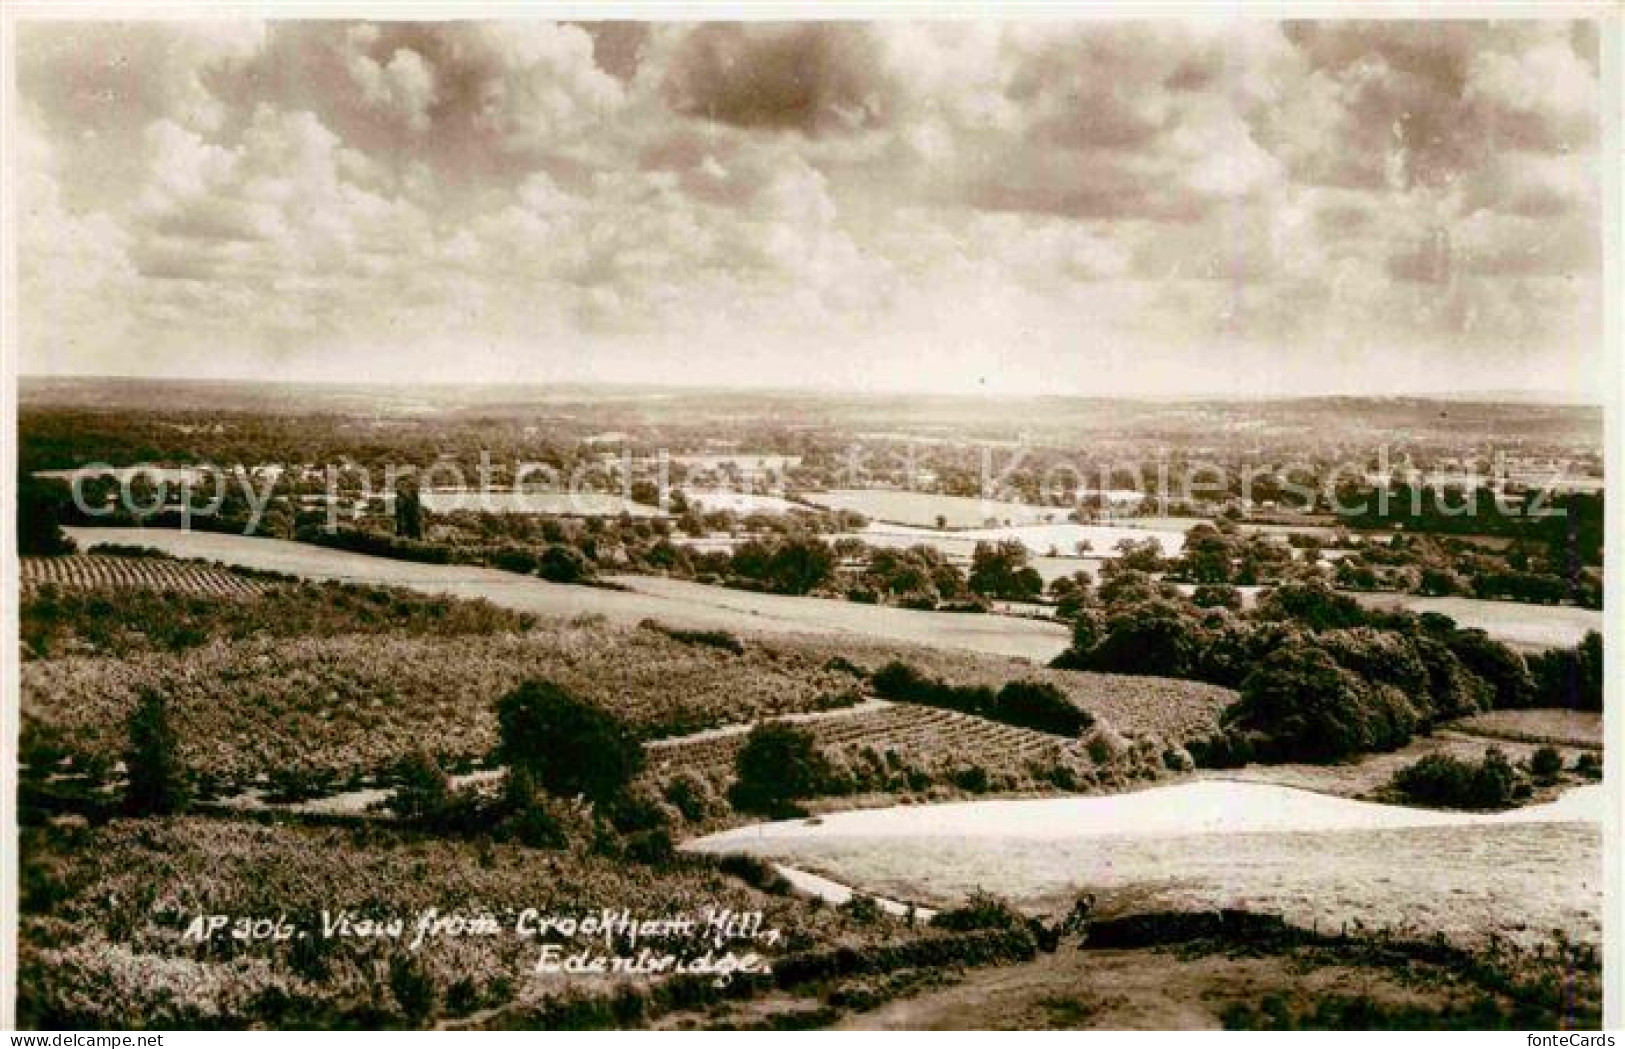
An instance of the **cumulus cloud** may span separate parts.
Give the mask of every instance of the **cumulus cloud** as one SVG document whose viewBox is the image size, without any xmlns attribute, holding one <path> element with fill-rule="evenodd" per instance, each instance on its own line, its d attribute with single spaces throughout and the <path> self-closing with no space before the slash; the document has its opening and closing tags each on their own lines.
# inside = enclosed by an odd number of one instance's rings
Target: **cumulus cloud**
<svg viewBox="0 0 1625 1049">
<path fill-rule="evenodd" d="M 923 352 L 937 386 L 1118 391 L 1164 385 L 1205 389 L 1272 369 L 1288 387 L 1456 383 L 1458 369 L 1487 358 L 1520 376 L 1590 374 L 1600 330 L 1596 35 L 1570 22 L 944 22 L 668 24 L 197 22 L 126 25 L 27 24 L 19 35 L 19 83 L 26 119 L 19 191 L 25 368 L 47 370 L 277 369 L 334 377 L 374 374 L 381 359 L 441 377 L 916 382 Z M 151 361 L 124 361 L 134 331 Z"/>
<path fill-rule="evenodd" d="M 376 26 L 366 25 L 352 28 L 345 35 L 347 71 L 366 104 L 377 108 L 401 120 L 411 130 L 421 132 L 429 128 L 431 121 L 429 110 L 436 98 L 434 72 L 424 58 L 409 48 L 397 48 L 386 62 L 377 61 L 368 53 L 378 40 L 379 32 Z"/>
</svg>

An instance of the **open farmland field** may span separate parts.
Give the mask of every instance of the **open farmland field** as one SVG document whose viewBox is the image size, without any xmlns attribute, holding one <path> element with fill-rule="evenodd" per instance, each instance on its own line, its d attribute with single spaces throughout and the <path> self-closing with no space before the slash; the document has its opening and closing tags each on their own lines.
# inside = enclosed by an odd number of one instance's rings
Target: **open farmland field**
<svg viewBox="0 0 1625 1049">
<path fill-rule="evenodd" d="M 143 588 L 208 597 L 248 596 L 262 593 L 277 584 L 273 581 L 254 577 L 217 566 L 158 558 L 83 555 L 20 558 L 20 588 L 24 596 L 45 584 L 86 591 L 102 588 Z"/>
<path fill-rule="evenodd" d="M 896 659 L 908 663 L 927 675 L 957 686 L 984 686 L 996 689 L 1015 677 L 1056 684 L 1075 705 L 1128 739 L 1146 739 L 1171 748 L 1211 734 L 1218 730 L 1220 714 L 1237 700 L 1236 693 L 1220 686 L 1180 679 L 1047 669 L 1019 660 L 976 656 L 919 646 L 899 646 L 860 641 L 836 643 L 822 637 L 806 638 L 802 645 L 826 651 L 870 672 Z"/>
<path fill-rule="evenodd" d="M 207 480 L 207 471 L 199 467 L 146 465 L 118 468 L 101 468 L 93 467 L 39 470 L 32 473 L 34 477 L 64 481 L 70 483 L 104 477 L 111 477 L 122 485 L 128 485 L 138 480 L 144 481 L 154 486 L 165 485 L 177 486 L 183 483 L 197 485 Z"/>
<path fill-rule="evenodd" d="M 548 623 L 546 629 L 514 631 L 499 618 L 470 625 L 465 636 L 376 634 L 282 639 L 260 636 L 205 644 L 182 653 L 132 652 L 121 658 L 78 656 L 28 662 L 22 672 L 24 723 L 56 734 L 83 751 L 115 759 L 123 744 L 123 724 L 142 684 L 160 687 L 174 697 L 183 753 L 200 771 L 239 780 L 291 765 L 359 776 L 388 767 L 422 743 L 452 761 L 481 759 L 495 742 L 494 700 L 527 677 L 548 677 L 622 715 L 649 738 L 850 706 L 862 699 L 867 683 L 832 663 L 837 655 L 866 671 L 898 658 L 955 683 L 998 687 L 1015 678 L 1035 678 L 1055 683 L 1110 736 L 1113 758 L 1155 767 L 1163 750 L 1212 733 L 1235 694 L 1215 686 L 1177 680 L 1046 670 L 1017 659 L 945 655 L 924 647 L 837 643 L 817 636 L 747 641 L 743 655 L 673 639 L 658 631 L 584 620 Z M 902 707 L 871 723 L 862 714 L 832 720 L 821 731 L 857 731 L 883 751 L 889 731 L 922 733 L 930 756 L 949 755 L 958 732 L 990 745 L 988 769 L 1025 768 L 1026 756 L 1056 738 L 944 711 Z"/>
<path fill-rule="evenodd" d="M 1490 710 L 1450 724 L 1451 731 L 1490 739 L 1596 750 L 1603 749 L 1604 719 L 1601 713 L 1555 709 Z"/>
<path fill-rule="evenodd" d="M 834 534 L 827 537 L 831 542 L 848 537 L 862 541 L 869 547 L 883 549 L 906 549 L 923 545 L 940 551 L 963 571 L 969 571 L 976 544 L 975 540 L 960 538 L 955 534 L 923 530 L 905 529 L 894 526 L 872 525 L 863 531 Z M 1030 555 L 1028 565 L 1038 572 L 1046 586 L 1056 578 L 1069 577 L 1081 571 L 1097 580 L 1102 567 L 1113 553 L 1108 556 L 1047 556 L 1047 546 L 1043 552 Z M 717 549 L 730 550 L 738 543 L 723 537 L 709 537 L 681 543 L 691 549 Z"/>
<path fill-rule="evenodd" d="M 742 591 L 664 577 L 626 575 L 611 578 L 644 598 L 654 598 L 724 623 L 728 629 L 743 631 L 788 631 L 850 638 L 854 644 L 865 640 L 934 647 L 976 654 L 1012 657 L 1047 663 L 1068 646 L 1071 634 L 1062 624 L 998 615 L 924 612 L 885 606 L 862 605 L 851 602 Z"/>
<path fill-rule="evenodd" d="M 362 775 L 389 767 L 420 745 L 454 760 L 483 758 L 496 742 L 495 700 L 528 678 L 549 677 L 584 697 L 599 701 L 648 735 L 663 735 L 731 722 L 851 704 L 858 682 L 848 673 L 824 669 L 823 654 L 749 648 L 744 656 L 670 639 L 656 632 L 585 623 L 526 634 L 451 638 L 384 636 L 307 637 L 209 645 L 180 655 L 149 654 L 123 659 L 75 657 L 25 664 L 21 685 L 24 725 L 54 732 L 82 751 L 116 759 L 124 745 L 124 724 L 142 686 L 155 686 L 170 695 L 183 757 L 197 770 L 238 780 L 292 766 Z"/>
<path fill-rule="evenodd" d="M 743 515 L 759 513 L 780 514 L 808 510 L 805 505 L 777 496 L 719 490 L 685 488 L 681 491 L 689 504 L 705 512 L 725 511 Z"/>
<path fill-rule="evenodd" d="M 946 532 L 930 527 L 872 523 L 858 536 L 866 541 L 883 536 L 891 543 L 905 541 L 904 546 L 919 543 L 935 546 L 948 554 L 961 554 L 968 558 L 978 542 L 1020 541 L 1033 555 L 1047 555 L 1053 550 L 1066 559 L 1075 556 L 1079 542 L 1088 542 L 1090 557 L 1106 559 L 1116 556 L 1115 545 L 1125 539 L 1138 543 L 1154 538 L 1161 544 L 1165 556 L 1178 556 L 1183 549 L 1184 533 L 1172 530 L 1159 530 L 1070 523 L 1062 520 L 1053 523 L 1022 524 L 994 527 L 970 527 Z"/>
<path fill-rule="evenodd" d="M 426 489 L 421 494 L 421 505 L 428 511 L 446 513 L 460 511 L 495 513 L 541 514 L 588 517 L 617 517 L 624 514 L 634 517 L 657 517 L 666 516 L 658 508 L 636 503 L 620 496 L 593 492 L 571 493 Z"/>
<path fill-rule="evenodd" d="M 872 708 L 850 713 L 839 711 L 802 719 L 801 726 L 809 730 L 826 753 L 849 762 L 867 748 L 882 756 L 891 751 L 898 761 L 939 775 L 976 766 L 998 777 L 1027 781 L 1033 769 L 1047 770 L 1063 763 L 1081 771 L 1091 764 L 1080 742 L 952 711 L 909 704 L 874 704 Z M 649 749 L 650 770 L 670 774 L 687 771 L 710 777 L 731 775 L 734 759 L 746 737 L 741 732 L 659 743 Z"/>
<path fill-rule="evenodd" d="M 696 847 L 717 851 L 741 849 L 810 869 L 849 885 L 897 899 L 944 906 L 988 885 L 1028 908 L 1053 911 L 1084 889 L 1100 895 L 1103 913 L 1132 909 L 1204 910 L 1233 906 L 1276 915 L 1301 926 L 1330 930 L 1358 922 L 1426 938 L 1437 933 L 1463 944 L 1477 944 L 1493 933 L 1533 947 L 1557 928 L 1580 942 L 1600 942 L 1602 877 L 1600 821 L 1606 800 L 1600 786 L 1578 788 L 1551 805 L 1488 816 L 1443 813 L 1358 802 L 1259 784 L 1197 782 L 1104 797 L 979 802 L 859 811 L 732 831 L 702 839 Z"/>
<path fill-rule="evenodd" d="M 810 491 L 799 494 L 808 502 L 831 509 L 856 511 L 876 522 L 927 527 L 935 527 L 940 516 L 948 528 L 980 528 L 988 525 L 1025 524 L 1066 521 L 1070 508 L 1037 506 L 1029 504 L 913 491 L 878 489 L 839 489 L 826 491 Z"/>
<path fill-rule="evenodd" d="M 68 529 L 82 549 L 101 543 L 150 546 L 179 557 L 195 557 L 311 578 L 408 587 L 427 593 L 482 599 L 515 611 L 556 616 L 596 614 L 629 626 L 651 617 L 679 627 L 779 634 L 817 633 L 933 646 L 1047 662 L 1067 647 L 1070 633 L 1061 625 L 1003 616 L 947 614 L 733 590 L 684 581 L 642 576 L 620 577 L 626 591 L 560 585 L 493 569 L 408 562 L 280 540 L 210 533 L 130 528 Z"/>
<path fill-rule="evenodd" d="M 37 559 L 53 574 L 76 579 L 72 584 L 43 583 L 23 588 L 19 629 L 24 660 L 45 660 L 67 656 L 126 656 L 146 652 L 179 652 L 216 642 L 355 634 L 444 637 L 525 632 L 535 626 L 538 618 L 480 601 L 459 601 L 410 590 L 249 574 L 246 570 L 141 557 L 75 557 Z M 89 560 L 111 562 L 90 573 L 73 572 L 72 563 Z"/>
<path fill-rule="evenodd" d="M 1387 610 L 1400 609 L 1417 613 L 1433 612 L 1449 616 L 1461 627 L 1479 629 L 1521 651 L 1534 652 L 1554 648 L 1570 648 L 1580 643 L 1588 631 L 1603 631 L 1603 611 L 1567 606 L 1533 604 L 1459 597 L 1427 597 L 1390 593 L 1351 593 L 1364 607 Z"/>
</svg>

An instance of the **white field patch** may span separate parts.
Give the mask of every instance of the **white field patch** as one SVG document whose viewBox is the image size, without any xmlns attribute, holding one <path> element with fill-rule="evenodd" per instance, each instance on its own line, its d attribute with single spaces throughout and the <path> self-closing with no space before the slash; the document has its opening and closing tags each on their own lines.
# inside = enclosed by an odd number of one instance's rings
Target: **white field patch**
<svg viewBox="0 0 1625 1049">
<path fill-rule="evenodd" d="M 902 900 L 949 906 L 981 888 L 1033 910 L 1063 911 L 1077 892 L 1095 893 L 1106 914 L 1119 907 L 1186 909 L 1237 907 L 1271 913 L 1322 931 L 1354 926 L 1395 929 L 1418 938 L 1438 933 L 1461 943 L 1480 943 L 1492 933 L 1532 946 L 1546 941 L 1554 928 L 1587 943 L 1601 940 L 1602 875 L 1600 819 L 1608 802 L 1601 786 L 1579 787 L 1548 805 L 1492 815 L 1446 813 L 1377 805 L 1266 784 L 1200 781 L 1120 795 L 895 807 L 736 829 L 700 839 L 687 847 L 710 852 L 745 851 L 821 874 L 841 884 Z"/>
<path fill-rule="evenodd" d="M 902 541 L 906 546 L 918 543 L 935 546 L 947 553 L 970 556 L 978 542 L 1020 541 L 1034 556 L 1086 557 L 1107 559 L 1118 556 L 1117 544 L 1126 540 L 1139 543 L 1155 538 L 1161 545 L 1164 556 L 1179 556 L 1183 549 L 1184 534 L 1177 531 L 1061 522 L 1063 523 L 1016 525 L 985 528 L 969 528 L 947 532 L 928 527 L 872 523 L 859 535 L 868 542 L 884 537 L 887 542 Z M 1079 554 L 1079 543 L 1088 543 L 1086 554 Z"/>
<path fill-rule="evenodd" d="M 1382 804 L 1265 783 L 1207 779 L 1125 793 L 1099 796 L 982 801 L 866 809 L 822 815 L 817 822 L 787 820 L 721 832 L 696 842 L 694 847 L 723 852 L 743 841 L 800 841 L 885 838 L 944 839 L 1018 839 L 1055 842 L 1087 838 L 1123 838 L 1367 830 L 1553 822 L 1601 822 L 1608 802 L 1601 785 L 1578 786 L 1547 804 L 1488 814 L 1445 811 Z"/>
<path fill-rule="evenodd" d="M 832 509 L 857 511 L 876 522 L 935 527 L 940 516 L 946 528 L 976 528 L 1014 524 L 1065 522 L 1072 508 L 1041 506 L 1014 502 L 899 490 L 869 489 L 842 489 L 801 493 L 808 502 Z"/>
<path fill-rule="evenodd" d="M 1558 647 L 1572 647 L 1580 643 L 1588 631 L 1602 632 L 1604 619 L 1601 611 L 1570 606 L 1542 605 L 1459 597 L 1424 597 L 1404 594 L 1356 592 L 1349 594 L 1367 608 L 1400 609 L 1418 613 L 1431 612 L 1450 616 L 1460 627 L 1482 629 L 1492 637 L 1522 651 L 1533 652 Z"/>
<path fill-rule="evenodd" d="M 659 509 L 606 493 L 573 493 L 506 491 L 484 491 L 477 489 L 426 489 L 421 494 L 421 503 L 424 509 L 433 512 L 449 512 L 462 511 L 509 514 L 534 514 L 613 517 L 623 514 L 643 518 L 667 516 Z"/>
<path fill-rule="evenodd" d="M 111 476 L 118 484 L 128 486 L 138 479 L 152 485 L 178 486 L 182 484 L 199 485 L 208 477 L 208 471 L 198 467 L 174 466 L 154 466 L 141 467 L 99 468 L 90 467 L 36 471 L 33 476 L 46 479 L 62 480 L 71 483 L 77 479 L 88 481 Z"/>
<path fill-rule="evenodd" d="M 807 510 L 808 507 L 778 496 L 720 490 L 690 489 L 681 490 L 688 503 L 706 512 L 729 512 L 745 515 L 758 513 L 781 514 Z"/>
</svg>

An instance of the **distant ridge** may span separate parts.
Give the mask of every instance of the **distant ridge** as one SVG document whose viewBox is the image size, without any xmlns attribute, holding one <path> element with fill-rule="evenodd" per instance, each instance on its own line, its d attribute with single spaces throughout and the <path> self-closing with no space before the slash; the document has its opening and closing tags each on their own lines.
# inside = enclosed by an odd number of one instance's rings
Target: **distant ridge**
<svg viewBox="0 0 1625 1049">
<path fill-rule="evenodd" d="M 1178 404 L 1243 404 L 1335 402 L 1393 403 L 1418 402 L 1529 405 L 1552 407 L 1603 408 L 1606 400 L 1590 391 L 1494 389 L 1485 390 L 1279 393 L 1271 391 L 1253 393 L 1229 391 L 1127 394 L 909 391 L 884 388 L 856 389 L 747 385 L 634 383 L 578 381 L 476 382 L 388 382 L 321 379 L 193 378 L 168 376 L 60 375 L 19 375 L 18 388 L 24 401 L 32 395 L 51 402 L 53 393 L 101 389 L 110 393 L 120 387 L 180 387 L 196 390 L 258 390 L 313 394 L 323 399 L 373 396 L 413 396 L 460 403 L 499 403 L 536 398 L 543 400 L 585 396 L 648 397 L 726 395 L 803 398 L 815 401 L 850 398 L 866 401 L 1112 403 Z M 91 398 L 92 402 L 114 405 L 119 399 Z M 69 399 L 88 404 L 81 396 Z"/>
</svg>

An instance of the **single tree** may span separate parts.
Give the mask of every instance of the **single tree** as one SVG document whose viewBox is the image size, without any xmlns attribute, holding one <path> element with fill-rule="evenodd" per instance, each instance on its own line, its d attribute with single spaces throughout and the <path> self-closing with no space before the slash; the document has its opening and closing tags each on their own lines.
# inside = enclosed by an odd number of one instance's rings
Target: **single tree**
<svg viewBox="0 0 1625 1049">
<path fill-rule="evenodd" d="M 17 483 L 17 548 L 19 554 L 51 555 L 74 553 L 76 544 L 62 531 L 61 524 L 71 497 L 67 485 L 59 481 L 23 475 Z"/>
<path fill-rule="evenodd" d="M 498 757 L 512 768 L 524 770 L 548 793 L 565 797 L 582 795 L 596 802 L 613 801 L 643 768 L 644 756 L 641 744 L 618 718 L 598 706 L 578 698 L 550 681 L 529 681 L 502 698 L 497 706 L 500 735 Z"/>
<path fill-rule="evenodd" d="M 125 755 L 126 775 L 126 808 L 136 815 L 167 815 L 184 811 L 191 799 L 189 779 L 180 761 L 178 739 L 170 722 L 167 699 L 155 689 L 144 689 L 128 723 L 128 748 Z"/>
<path fill-rule="evenodd" d="M 812 535 L 794 535 L 783 540 L 771 554 L 767 568 L 768 579 L 773 589 L 782 593 L 803 595 L 823 584 L 833 572 L 836 562 L 834 551 L 822 540 Z"/>
<path fill-rule="evenodd" d="M 434 757 L 420 748 L 401 761 L 397 774 L 399 783 L 388 802 L 390 810 L 399 818 L 407 822 L 428 824 L 437 821 L 445 811 L 451 792 L 449 777 Z"/>
<path fill-rule="evenodd" d="M 769 722 L 753 727 L 736 758 L 737 781 L 729 795 L 736 807 L 746 811 L 775 813 L 793 810 L 794 801 L 817 794 L 829 777 L 829 765 L 810 733 L 787 723 Z"/>
<path fill-rule="evenodd" d="M 414 481 L 409 479 L 400 483 L 396 489 L 395 508 L 396 536 L 403 538 L 418 540 L 423 539 L 423 514 L 418 484 Z"/>
</svg>

